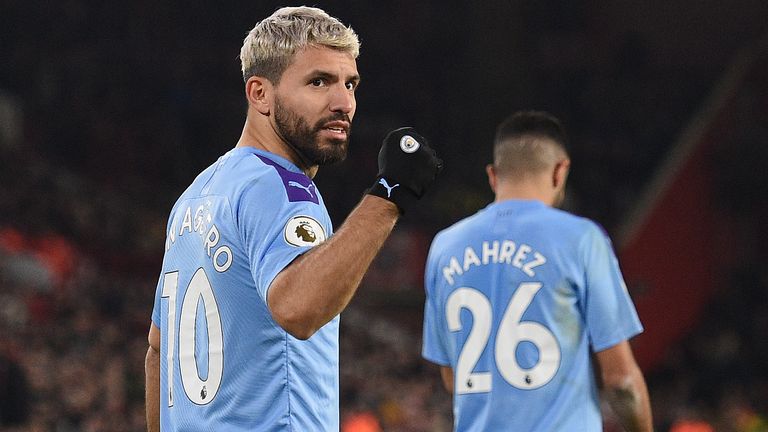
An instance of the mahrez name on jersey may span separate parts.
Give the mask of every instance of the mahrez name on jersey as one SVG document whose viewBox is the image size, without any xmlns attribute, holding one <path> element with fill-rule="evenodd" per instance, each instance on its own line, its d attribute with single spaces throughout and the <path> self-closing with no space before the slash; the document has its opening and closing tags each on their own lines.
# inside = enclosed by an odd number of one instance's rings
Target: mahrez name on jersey
<svg viewBox="0 0 768 432">
<path fill-rule="evenodd" d="M 460 266 L 460 259 L 454 256 L 450 258 L 448 265 L 443 267 L 443 276 L 450 285 L 454 285 L 454 275 L 461 275 L 473 266 L 484 266 L 490 264 L 507 264 L 518 268 L 530 277 L 535 276 L 535 268 L 548 262 L 546 257 L 526 244 L 517 245 L 513 240 L 493 241 L 483 241 L 480 255 L 470 245 L 465 248 Z"/>
<path fill-rule="evenodd" d="M 228 270 L 232 264 L 233 256 L 231 249 L 228 245 L 219 245 L 221 238 L 219 230 L 215 224 L 210 211 L 211 202 L 209 201 L 198 206 L 195 210 L 193 218 L 192 207 L 187 207 L 185 211 L 177 214 L 183 214 L 180 228 L 177 229 L 179 222 L 178 218 L 174 218 L 167 235 L 165 248 L 167 252 L 175 243 L 177 234 L 180 239 L 186 233 L 197 233 L 208 256 L 211 257 L 213 266 L 217 272 L 222 273 Z"/>
</svg>

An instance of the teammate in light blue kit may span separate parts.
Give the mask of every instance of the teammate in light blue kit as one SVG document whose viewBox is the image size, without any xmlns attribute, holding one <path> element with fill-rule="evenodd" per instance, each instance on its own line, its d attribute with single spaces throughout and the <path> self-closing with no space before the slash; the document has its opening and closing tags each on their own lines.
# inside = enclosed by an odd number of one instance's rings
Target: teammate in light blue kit
<svg viewBox="0 0 768 432">
<path fill-rule="evenodd" d="M 199 175 L 173 206 L 168 223 L 164 259 L 156 293 L 146 361 L 147 415 L 149 431 L 331 431 L 339 429 L 339 393 L 338 316 L 351 299 L 365 271 L 391 231 L 400 214 L 418 201 L 439 170 L 441 163 L 424 138 L 406 127 L 387 134 L 379 156 L 379 177 L 334 236 L 324 201 L 312 180 L 319 166 L 342 160 L 346 156 L 351 123 L 356 107 L 358 38 L 352 30 L 317 8 L 282 8 L 258 24 L 245 39 L 241 55 L 248 109 L 245 127 L 237 145 Z"/>
<path fill-rule="evenodd" d="M 643 330 L 626 288 L 609 240 L 595 223 L 553 208 L 562 202 L 570 163 L 566 149 L 566 139 L 558 120 L 544 112 L 519 112 L 498 127 L 494 148 L 494 163 L 487 168 L 491 187 L 497 196 L 493 204 L 437 234 L 432 244 L 425 273 L 427 299 L 425 308 L 423 357 L 440 365 L 445 387 L 453 393 L 454 427 L 456 431 L 602 431 L 597 372 L 607 398 L 628 431 L 650 431 L 652 426 L 648 395 L 643 376 L 637 366 L 627 340 Z"/>
</svg>

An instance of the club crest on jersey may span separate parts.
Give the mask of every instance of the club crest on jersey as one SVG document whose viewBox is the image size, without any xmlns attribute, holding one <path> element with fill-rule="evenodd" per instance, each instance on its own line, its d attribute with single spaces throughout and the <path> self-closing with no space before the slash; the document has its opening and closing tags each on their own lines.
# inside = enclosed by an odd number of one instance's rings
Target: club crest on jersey
<svg viewBox="0 0 768 432">
<path fill-rule="evenodd" d="M 407 153 L 412 153 L 418 150 L 420 146 L 419 142 L 415 139 L 409 135 L 404 135 L 400 141 L 400 146 L 403 151 Z"/>
<path fill-rule="evenodd" d="M 295 216 L 288 220 L 284 229 L 284 237 L 287 243 L 297 247 L 310 246 L 314 246 L 319 244 L 326 240 L 326 234 L 321 224 L 313 218 L 308 216 Z"/>
</svg>

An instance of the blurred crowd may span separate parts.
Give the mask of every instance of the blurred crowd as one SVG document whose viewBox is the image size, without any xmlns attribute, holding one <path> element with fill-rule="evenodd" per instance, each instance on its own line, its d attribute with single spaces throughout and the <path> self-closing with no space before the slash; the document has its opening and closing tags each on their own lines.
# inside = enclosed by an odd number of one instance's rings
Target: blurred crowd
<svg viewBox="0 0 768 432">
<path fill-rule="evenodd" d="M 166 213 L 175 198 L 198 171 L 231 146 L 239 133 L 243 115 L 236 55 L 244 31 L 274 7 L 243 17 L 237 9 L 208 11 L 146 1 L 101 3 L 8 1 L 0 7 L 0 37 L 0 257 L 0 432 L 144 431 L 143 364 L 150 315 L 164 239 Z M 407 16 L 387 15 L 394 27 L 413 30 L 381 35 L 364 11 L 349 10 L 347 18 L 363 37 L 362 73 L 372 78 L 362 88 L 349 161 L 321 171 L 317 180 L 338 226 L 375 174 L 376 143 L 387 129 L 405 122 L 424 126 L 447 162 L 442 184 L 418 211 L 404 219 L 367 275 L 357 297 L 342 316 L 341 371 L 343 432 L 427 432 L 451 429 L 450 397 L 442 388 L 437 368 L 420 359 L 421 289 L 422 265 L 433 233 L 491 201 L 482 172 L 489 159 L 493 126 L 515 108 L 543 108 L 561 117 L 571 133 L 574 164 L 567 205 L 570 210 L 597 220 L 614 234 L 658 165 L 725 70 L 675 68 L 656 57 L 656 45 L 639 31 L 613 35 L 590 29 L 590 8 L 543 1 L 521 6 L 513 26 L 501 14 L 471 15 L 486 27 L 408 39 L 417 31 L 458 25 L 464 16 L 433 11 L 437 6 L 407 2 L 411 12 L 434 17 L 417 30 Z M 766 232 L 768 185 L 761 176 L 768 159 L 768 90 L 761 74 L 742 90 L 736 109 L 723 119 L 735 126 L 728 150 L 711 157 L 722 217 L 729 222 L 739 255 L 722 272 L 719 292 L 700 322 L 648 376 L 658 431 L 679 432 L 713 431 L 756 432 L 768 429 L 768 286 Z M 481 69 L 472 66 L 487 59 L 476 51 L 448 52 L 472 43 L 515 54 Z M 390 107 L 392 80 L 411 101 Z M 509 29 L 509 39 L 487 40 L 485 31 Z M 392 58 L 414 58 L 407 69 L 390 63 Z M 464 77 L 472 82 L 472 93 L 454 87 Z M 455 90 L 466 105 L 453 103 L 446 89 Z M 606 430 L 620 430 L 608 412 Z M 393 72 L 377 76 L 366 64 Z M 595 44 L 604 51 L 584 55 Z M 516 96 L 495 101 L 496 93 Z"/>
<path fill-rule="evenodd" d="M 714 121 L 724 132 L 715 134 L 715 143 L 709 147 L 706 156 L 712 190 L 712 210 L 719 224 L 711 229 L 717 233 L 717 288 L 714 296 L 695 328 L 667 353 L 665 360 L 649 374 L 649 385 L 657 423 L 665 430 L 670 426 L 673 432 L 698 431 L 768 431 L 768 344 L 765 339 L 768 329 L 768 234 L 764 224 L 768 217 L 768 184 L 764 179 L 764 168 L 768 162 L 768 86 L 768 39 L 764 39 L 763 44 L 737 89 L 730 96 L 726 108 Z"/>
<path fill-rule="evenodd" d="M 52 234 L 34 237 L 11 228 L 5 228 L 0 231 L 0 273 L 3 290 L 0 294 L 0 400 L 0 431 L 38 432 L 101 431 L 129 432 L 145 430 L 143 396 L 143 362 L 147 347 L 146 338 L 154 287 L 151 280 L 109 271 L 69 241 Z M 342 315 L 342 400 L 345 431 L 364 431 L 356 426 L 366 415 L 376 430 L 427 431 L 447 430 L 450 426 L 450 402 L 440 383 L 437 373 L 418 358 L 419 337 L 395 321 L 371 315 L 357 307 L 352 307 Z M 56 262 L 59 253 L 67 256 L 67 263 Z"/>
</svg>

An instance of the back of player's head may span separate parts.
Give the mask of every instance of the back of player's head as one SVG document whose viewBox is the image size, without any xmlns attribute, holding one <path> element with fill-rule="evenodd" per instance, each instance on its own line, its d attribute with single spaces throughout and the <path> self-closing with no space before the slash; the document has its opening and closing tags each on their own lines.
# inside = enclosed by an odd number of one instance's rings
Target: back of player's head
<svg viewBox="0 0 768 432">
<path fill-rule="evenodd" d="M 240 54 L 242 74 L 245 81 L 254 76 L 265 77 L 277 85 L 283 72 L 290 64 L 296 52 L 309 46 L 322 46 L 350 53 L 355 59 L 359 54 L 360 43 L 355 32 L 335 18 L 318 8 L 303 6 L 299 7 L 284 7 L 277 10 L 270 16 L 259 22 L 246 36 Z"/>
<path fill-rule="evenodd" d="M 506 119 L 497 127 L 494 145 L 494 164 L 497 174 L 504 176 L 519 177 L 527 174 L 540 172 L 552 166 L 560 160 L 568 157 L 568 140 L 561 122 L 551 114 L 541 111 L 518 111 Z"/>
</svg>

